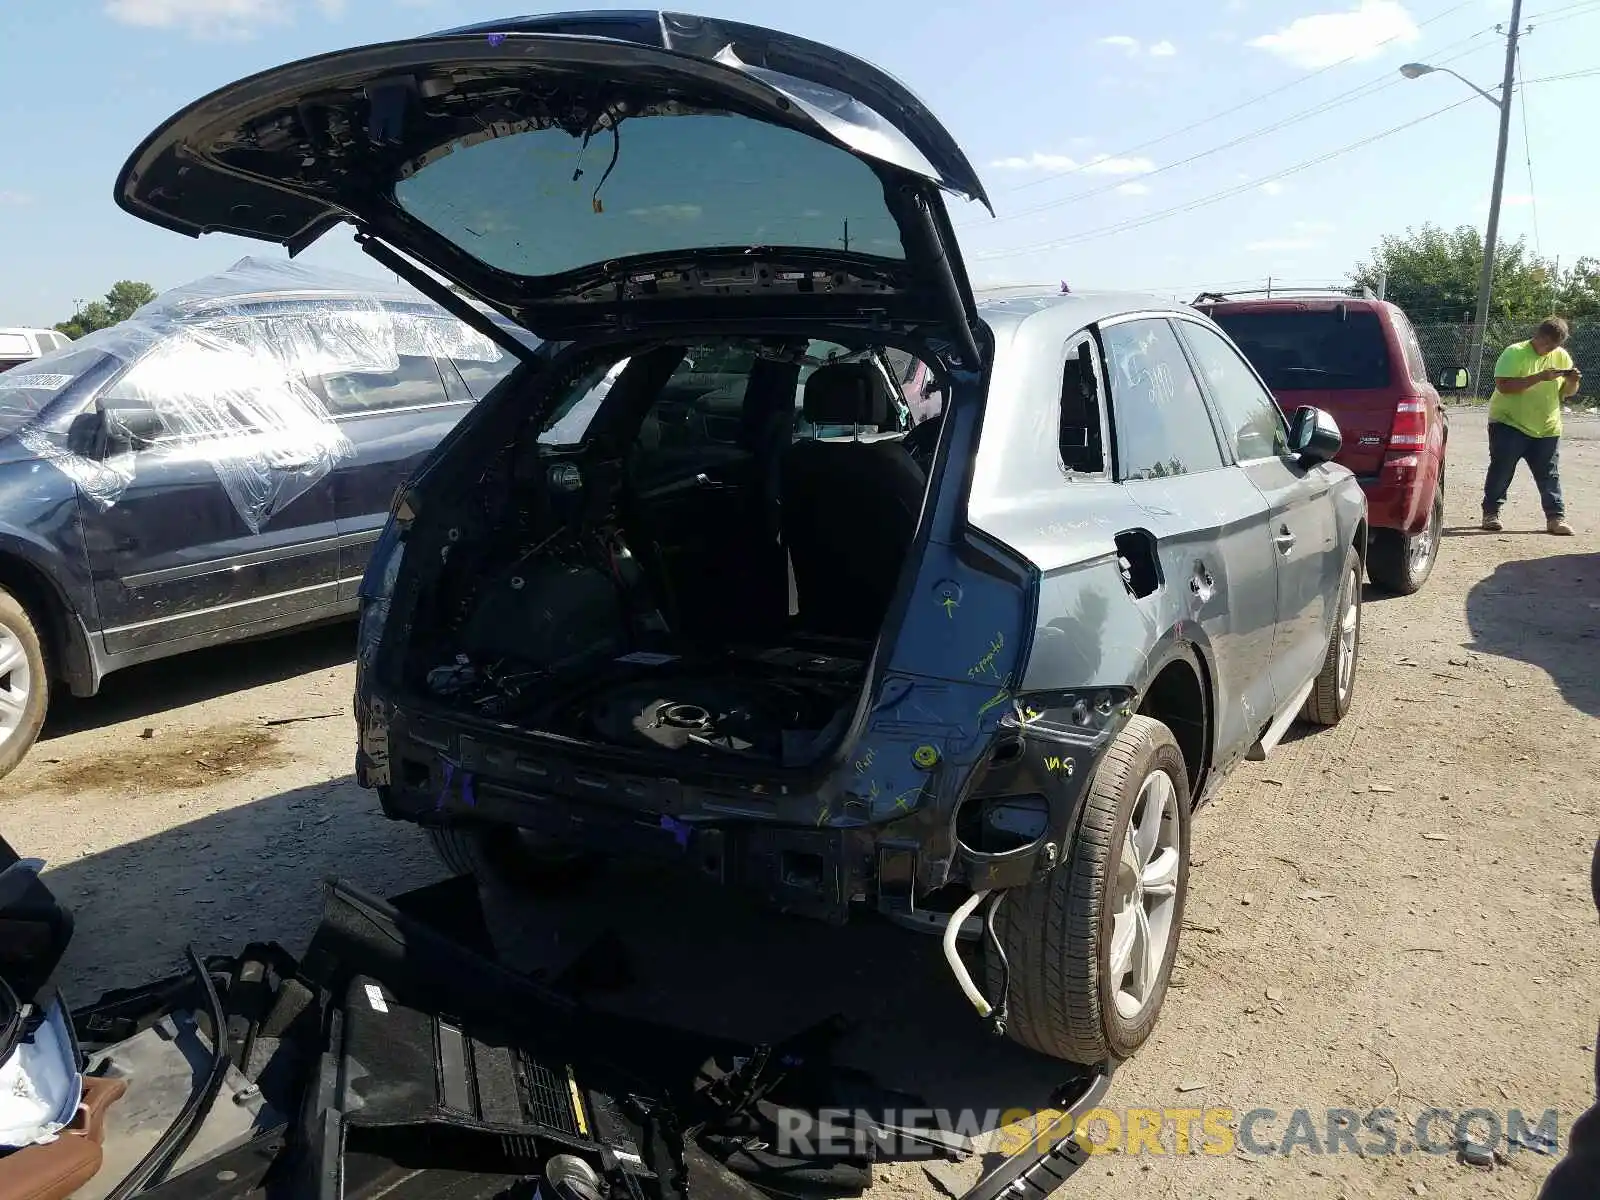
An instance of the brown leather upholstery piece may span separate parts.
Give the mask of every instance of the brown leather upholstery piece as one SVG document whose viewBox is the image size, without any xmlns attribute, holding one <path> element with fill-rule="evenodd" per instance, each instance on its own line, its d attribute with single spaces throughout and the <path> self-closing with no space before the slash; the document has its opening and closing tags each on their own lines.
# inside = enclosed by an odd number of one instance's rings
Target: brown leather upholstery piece
<svg viewBox="0 0 1600 1200">
<path fill-rule="evenodd" d="M 0 1160 L 0 1200 L 65 1200 L 97 1174 L 102 1164 L 106 1118 L 109 1108 L 126 1093 L 127 1082 L 120 1079 L 85 1077 L 82 1104 L 75 1119 L 51 1144 L 28 1146 Z"/>
</svg>

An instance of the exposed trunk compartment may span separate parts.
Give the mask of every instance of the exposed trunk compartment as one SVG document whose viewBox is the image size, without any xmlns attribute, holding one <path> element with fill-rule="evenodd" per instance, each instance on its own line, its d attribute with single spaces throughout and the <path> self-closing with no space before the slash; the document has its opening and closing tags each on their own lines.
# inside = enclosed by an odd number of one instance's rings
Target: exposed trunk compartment
<svg viewBox="0 0 1600 1200">
<path fill-rule="evenodd" d="M 406 691 L 430 704 L 534 732 L 613 749 L 702 760 L 710 768 L 733 762 L 800 768 L 836 749 L 848 730 L 920 516 L 926 473 L 902 443 L 910 413 L 875 351 L 791 338 L 782 341 L 650 346 L 623 361 L 593 364 L 557 388 L 552 429 L 536 437 L 524 422 L 474 480 L 445 481 L 464 503 L 429 504 L 407 539 L 420 583 L 401 668 Z"/>
</svg>

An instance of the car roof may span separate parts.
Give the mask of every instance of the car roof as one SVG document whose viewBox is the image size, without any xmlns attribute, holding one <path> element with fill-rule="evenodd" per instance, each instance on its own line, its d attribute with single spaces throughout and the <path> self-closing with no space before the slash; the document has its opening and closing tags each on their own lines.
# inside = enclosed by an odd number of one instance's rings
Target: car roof
<svg viewBox="0 0 1600 1200">
<path fill-rule="evenodd" d="M 0 334 L 30 334 L 55 333 L 56 331 L 42 327 L 28 327 L 21 326 L 17 327 L 0 327 Z"/>
<path fill-rule="evenodd" d="M 1066 334 L 1090 324 L 1131 313 L 1168 313 L 1195 316 L 1200 315 L 1189 305 L 1147 293 L 1112 291 L 1061 292 L 1058 287 L 1023 285 L 982 289 L 976 291 L 978 314 L 991 328 L 1015 330 L 1025 322 L 1049 325 L 1052 332 Z"/>
<path fill-rule="evenodd" d="M 1288 310 L 1325 311 L 1341 305 L 1352 311 L 1386 312 L 1398 308 L 1390 302 L 1362 297 L 1350 297 L 1328 294 L 1302 294 L 1294 295 L 1197 301 L 1195 307 L 1206 312 L 1216 311 L 1229 312 Z"/>
</svg>

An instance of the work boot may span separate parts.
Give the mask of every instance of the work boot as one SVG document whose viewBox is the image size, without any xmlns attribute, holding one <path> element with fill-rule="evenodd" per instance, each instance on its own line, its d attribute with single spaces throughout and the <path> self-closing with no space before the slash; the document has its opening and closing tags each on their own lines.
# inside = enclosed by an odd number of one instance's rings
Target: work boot
<svg viewBox="0 0 1600 1200">
<path fill-rule="evenodd" d="M 1500 532 L 1503 528 L 1502 524 L 1497 514 L 1491 512 L 1485 511 L 1482 516 L 1482 521 L 1481 528 L 1486 531 L 1495 532 Z"/>
<path fill-rule="evenodd" d="M 1573 527 L 1560 517 L 1550 517 L 1547 522 L 1547 530 L 1549 534 L 1561 536 L 1571 536 L 1574 532 Z"/>
</svg>

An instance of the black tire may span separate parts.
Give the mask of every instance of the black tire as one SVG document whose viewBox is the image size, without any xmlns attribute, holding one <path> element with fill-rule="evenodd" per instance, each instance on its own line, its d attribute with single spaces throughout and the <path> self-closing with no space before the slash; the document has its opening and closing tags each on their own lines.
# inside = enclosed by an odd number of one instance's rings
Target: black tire
<svg viewBox="0 0 1600 1200">
<path fill-rule="evenodd" d="M 426 827 L 426 833 L 439 859 L 456 875 L 472 875 L 485 890 L 532 895 L 546 894 L 579 884 L 593 873 L 597 860 L 581 852 L 534 839 L 532 835 L 508 826 Z"/>
<path fill-rule="evenodd" d="M 32 618 L 22 604 L 6 591 L 0 589 L 0 657 L 8 657 L 16 662 L 16 674 L 11 670 L 0 671 L 0 692 L 11 694 L 20 681 L 20 701 L 11 703 L 5 710 L 4 740 L 0 742 L 0 779 L 10 774 L 20 763 L 36 741 L 44 723 L 49 701 L 50 683 L 42 644 Z"/>
<path fill-rule="evenodd" d="M 1375 585 L 1394 595 L 1411 595 L 1419 591 L 1427 581 L 1438 559 L 1444 516 L 1444 495 L 1439 489 L 1436 493 L 1426 529 L 1413 536 L 1391 529 L 1376 530 L 1369 536 L 1367 575 Z"/>
<path fill-rule="evenodd" d="M 994 924 L 1009 967 L 1006 1034 L 1016 1042 L 1039 1053 L 1077 1064 L 1094 1065 L 1129 1056 L 1147 1040 L 1159 1016 L 1181 931 L 1189 860 L 1191 803 L 1186 764 L 1169 727 L 1146 716 L 1134 716 L 1110 746 L 1094 774 L 1078 830 L 1061 864 L 1048 875 L 1003 896 Z M 1161 772 L 1172 782 L 1171 817 L 1176 827 L 1162 832 L 1176 838 L 1177 864 L 1172 878 L 1173 898 L 1160 963 L 1142 1007 L 1130 1017 L 1119 1010 L 1111 963 L 1119 875 L 1127 883 L 1122 848 L 1145 785 Z M 1000 996 L 1002 964 L 986 941 L 985 970 L 988 997 Z"/>
<path fill-rule="evenodd" d="M 1310 723 L 1327 727 L 1338 724 L 1350 709 L 1353 699 L 1359 662 L 1361 627 L 1361 561 L 1355 549 L 1351 548 L 1347 553 L 1336 613 L 1323 666 L 1299 716 Z M 1341 673 L 1343 634 L 1348 612 L 1353 608 L 1352 644 L 1346 672 Z"/>
</svg>

